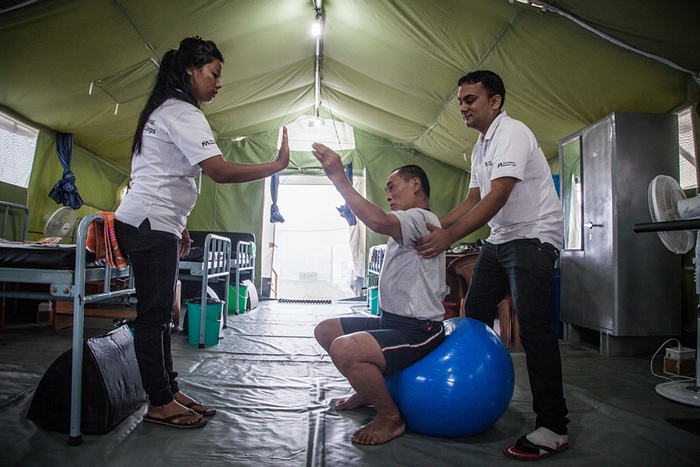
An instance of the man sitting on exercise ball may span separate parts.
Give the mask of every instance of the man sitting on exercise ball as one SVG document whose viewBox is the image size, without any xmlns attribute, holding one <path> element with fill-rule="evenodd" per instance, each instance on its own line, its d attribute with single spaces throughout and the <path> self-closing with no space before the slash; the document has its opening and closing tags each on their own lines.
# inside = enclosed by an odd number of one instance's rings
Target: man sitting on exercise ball
<svg viewBox="0 0 700 467">
<path fill-rule="evenodd" d="M 382 444 L 405 433 L 405 423 L 386 386 L 385 376 L 408 367 L 439 346 L 445 339 L 443 323 L 444 309 L 442 302 L 446 294 L 444 253 L 429 259 L 422 258 L 414 250 L 412 243 L 428 234 L 426 223 L 439 224 L 438 218 L 429 209 L 430 186 L 425 172 L 419 166 L 409 165 L 394 170 L 388 177 L 385 191 L 391 212 L 386 212 L 361 196 L 347 179 L 340 157 L 324 145 L 315 143 L 312 152 L 321 163 L 324 170 L 352 211 L 366 226 L 375 232 L 389 236 L 385 258 L 379 280 L 379 305 L 382 311 L 380 316 L 352 316 L 327 319 L 318 324 L 315 330 L 315 338 L 329 354 L 337 368 L 348 380 L 356 393 L 335 405 L 337 410 L 351 410 L 361 406 L 373 405 L 377 414 L 373 420 L 356 431 L 351 439 L 354 443 L 368 445 Z"/>
</svg>

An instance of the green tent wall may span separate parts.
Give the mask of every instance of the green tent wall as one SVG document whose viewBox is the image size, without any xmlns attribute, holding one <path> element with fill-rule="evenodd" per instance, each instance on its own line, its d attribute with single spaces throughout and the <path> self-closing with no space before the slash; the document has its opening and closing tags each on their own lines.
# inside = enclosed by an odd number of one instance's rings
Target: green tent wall
<svg viewBox="0 0 700 467">
<path fill-rule="evenodd" d="M 653 0 L 556 0 L 543 10 L 512 0 L 353 0 L 326 0 L 321 2 L 324 21 L 320 115 L 350 124 L 356 129 L 357 149 L 348 153 L 357 171 L 366 169 L 368 199 L 383 206 L 383 185 L 390 170 L 407 162 L 423 164 L 435 186 L 432 205 L 439 215 L 464 198 L 468 184 L 469 156 L 478 133 L 465 128 L 456 107 L 456 81 L 467 71 L 484 67 L 500 73 L 506 84 L 505 111 L 532 127 L 555 173 L 558 169 L 558 140 L 615 111 L 666 113 L 693 106 L 696 130 L 700 64 L 700 38 L 696 0 L 660 2 Z M 55 154 L 54 131 L 75 134 L 73 165 L 78 187 L 86 205 L 79 214 L 117 208 L 116 194 L 128 179 L 131 141 L 136 121 L 164 53 L 184 37 L 197 35 L 216 41 L 225 58 L 223 88 L 215 100 L 203 108 L 227 159 L 252 163 L 271 160 L 278 128 L 314 111 L 314 40 L 309 32 L 315 16 L 312 0 L 243 0 L 224 2 L 172 0 L 28 0 L 0 1 L 0 108 L 41 129 L 29 191 L 32 236 L 41 234 L 44 216 L 58 207 L 46 196 L 63 171 Z M 219 187 L 204 177 L 202 193 L 189 222 L 193 230 L 246 230 L 261 235 L 264 182 Z M 309 153 L 294 153 L 291 171 L 320 172 Z M 368 234 L 368 245 L 382 241 Z"/>
</svg>

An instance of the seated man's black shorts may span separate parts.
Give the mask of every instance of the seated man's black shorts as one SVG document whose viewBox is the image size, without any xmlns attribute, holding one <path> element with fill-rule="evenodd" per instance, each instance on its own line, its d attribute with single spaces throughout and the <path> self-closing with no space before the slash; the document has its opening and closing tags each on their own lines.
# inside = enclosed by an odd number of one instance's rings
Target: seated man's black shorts
<svg viewBox="0 0 700 467">
<path fill-rule="evenodd" d="M 375 338 L 383 352 L 386 363 L 385 376 L 408 367 L 428 354 L 442 343 L 445 337 L 444 327 L 442 321 L 429 321 L 403 317 L 383 311 L 381 317 L 352 316 L 339 318 L 345 335 L 362 331 L 367 332 Z"/>
</svg>

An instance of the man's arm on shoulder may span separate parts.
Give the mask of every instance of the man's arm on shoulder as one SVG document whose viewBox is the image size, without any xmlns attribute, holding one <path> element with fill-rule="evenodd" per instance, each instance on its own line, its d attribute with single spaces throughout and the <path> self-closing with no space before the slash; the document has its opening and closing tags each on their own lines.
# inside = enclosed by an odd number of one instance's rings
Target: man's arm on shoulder
<svg viewBox="0 0 700 467">
<path fill-rule="evenodd" d="M 513 177 L 501 177 L 491 181 L 491 191 L 485 196 L 464 216 L 451 225 L 447 230 L 451 231 L 453 240 L 456 241 L 486 225 L 506 204 L 515 185 L 519 180 Z"/>
<path fill-rule="evenodd" d="M 470 188 L 465 199 L 448 213 L 440 217 L 440 224 L 443 229 L 448 228 L 458 220 L 467 214 L 481 199 L 480 191 L 478 187 L 476 188 Z"/>
</svg>

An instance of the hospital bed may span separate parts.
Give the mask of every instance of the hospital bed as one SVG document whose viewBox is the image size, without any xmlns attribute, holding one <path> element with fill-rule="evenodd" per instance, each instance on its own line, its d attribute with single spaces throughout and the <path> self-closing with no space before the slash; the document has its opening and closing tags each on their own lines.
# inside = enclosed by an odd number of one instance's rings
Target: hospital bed
<svg viewBox="0 0 700 467">
<path fill-rule="evenodd" d="M 134 282 L 130 267 L 123 270 L 108 266 L 103 262 L 96 262 L 94 257 L 86 249 L 88 226 L 94 222 L 104 222 L 104 217 L 92 214 L 83 218 L 78 227 L 76 244 L 68 245 L 47 245 L 18 242 L 0 242 L 0 283 L 33 284 L 43 284 L 49 287 L 47 292 L 33 291 L 9 290 L 5 286 L 0 292 L 0 297 L 48 300 L 73 301 L 73 311 L 70 430 L 68 444 L 77 445 L 82 444 L 81 423 L 81 416 L 84 320 L 84 309 L 86 304 L 101 302 L 119 304 L 128 304 L 129 297 L 134 293 Z M 0 201 L 0 207 L 19 210 L 29 213 L 26 207 Z M 98 284 L 96 293 L 85 294 L 88 282 Z M 3 233 L 9 216 L 6 210 L 3 222 Z"/>
<path fill-rule="evenodd" d="M 193 241 L 190 254 L 180 260 L 180 280 L 189 281 L 197 281 L 201 283 L 201 298 L 203 311 L 208 295 L 208 287 L 211 282 L 224 282 L 224 288 L 218 287 L 218 293 L 224 302 L 223 327 L 227 328 L 227 319 L 229 288 L 233 279 L 233 287 L 235 291 L 233 309 L 235 314 L 242 312 L 238 299 L 241 285 L 244 280 L 254 281 L 255 257 L 256 253 L 255 236 L 251 233 L 190 231 L 190 237 Z M 200 326 L 200 348 L 204 345 L 204 320 Z M 210 259 L 208 266 L 203 263 L 205 257 Z M 224 252 L 225 245 L 220 244 L 228 242 L 228 250 Z M 205 313 L 200 313 L 203 318 Z"/>
<path fill-rule="evenodd" d="M 205 348 L 206 309 L 209 296 L 208 289 L 210 282 L 224 281 L 225 290 L 229 290 L 231 263 L 231 243 L 230 239 L 214 234 L 206 234 L 200 256 L 192 253 L 180 261 L 179 280 L 199 281 L 201 285 L 200 303 L 199 348 Z M 225 327 L 227 312 L 227 295 L 223 296 L 223 318 Z"/>
<path fill-rule="evenodd" d="M 43 284 L 49 288 L 46 292 L 0 289 L 0 298 L 11 298 L 68 301 L 73 301 L 73 316 L 70 427 L 68 445 L 78 445 L 82 443 L 81 425 L 84 323 L 85 305 L 98 302 L 112 304 L 129 305 L 130 297 L 135 294 L 133 274 L 130 267 L 120 270 L 97 261 L 86 247 L 88 228 L 94 222 L 104 222 L 102 215 L 89 215 L 82 219 L 78 226 L 76 243 L 51 245 L 14 241 L 0 242 L 0 284 Z M 229 280 L 232 270 L 236 278 L 236 297 L 243 275 L 248 274 L 251 278 L 254 273 L 255 244 L 253 234 L 210 233 L 192 232 L 195 245 L 201 240 L 200 257 L 187 257 L 180 264 L 180 277 L 202 281 L 202 311 L 206 307 L 207 296 L 206 285 L 212 281 L 225 280 L 225 290 L 229 289 Z M 28 228 L 29 214 L 27 207 L 0 201 L 0 208 L 3 212 L 2 229 L 3 235 L 13 210 L 21 213 L 24 225 L 23 230 L 25 237 Z M 199 346 L 203 347 L 206 313 L 201 313 Z M 97 285 L 95 293 L 86 294 L 86 284 Z M 232 255 L 231 238 L 236 238 L 236 253 Z M 224 323 L 228 314 L 224 298 Z M 236 300 L 236 312 L 238 312 L 238 300 Z"/>
</svg>

